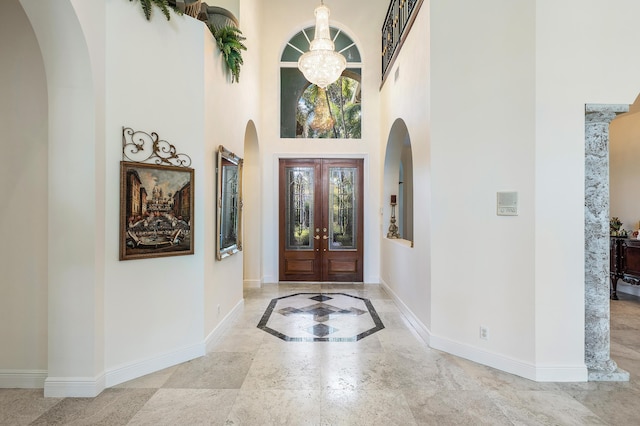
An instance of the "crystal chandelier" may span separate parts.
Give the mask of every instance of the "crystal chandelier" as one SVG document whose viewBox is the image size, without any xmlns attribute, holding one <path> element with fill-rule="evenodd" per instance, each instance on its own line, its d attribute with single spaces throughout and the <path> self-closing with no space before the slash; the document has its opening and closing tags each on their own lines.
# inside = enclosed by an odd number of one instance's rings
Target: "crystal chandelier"
<svg viewBox="0 0 640 426">
<path fill-rule="evenodd" d="M 298 63 L 298 67 L 308 81 L 324 89 L 324 88 L 338 79 L 346 67 L 346 59 L 339 53 L 335 52 L 335 47 L 333 42 L 330 37 L 329 22 L 329 16 L 330 12 L 322 0 L 321 5 L 316 8 L 314 12 L 316 19 L 314 39 L 311 41 L 309 51 L 300 56 Z"/>
</svg>

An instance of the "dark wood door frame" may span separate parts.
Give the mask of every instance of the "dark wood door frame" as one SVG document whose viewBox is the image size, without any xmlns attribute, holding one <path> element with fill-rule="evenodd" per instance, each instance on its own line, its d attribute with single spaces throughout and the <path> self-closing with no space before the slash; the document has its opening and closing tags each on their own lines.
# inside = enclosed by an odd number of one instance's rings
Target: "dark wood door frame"
<svg viewBox="0 0 640 426">
<path fill-rule="evenodd" d="M 282 158 L 279 165 L 279 277 L 280 281 L 363 282 L 364 217 L 363 211 L 364 205 L 364 163 L 363 159 L 322 158 L 296 159 Z M 309 172 L 313 169 L 314 179 L 313 183 L 314 195 L 313 208 L 309 207 L 313 220 L 309 230 L 308 243 L 303 249 L 291 250 L 286 249 L 288 230 L 286 229 L 287 201 L 287 174 L 292 167 L 302 167 Z M 352 248 L 342 246 L 341 234 L 329 223 L 331 215 L 336 213 L 330 213 L 330 203 L 335 194 L 330 194 L 329 176 L 332 171 L 341 174 L 340 168 L 355 171 L 354 184 L 355 213 L 351 231 L 355 236 L 352 241 L 356 245 Z"/>
</svg>

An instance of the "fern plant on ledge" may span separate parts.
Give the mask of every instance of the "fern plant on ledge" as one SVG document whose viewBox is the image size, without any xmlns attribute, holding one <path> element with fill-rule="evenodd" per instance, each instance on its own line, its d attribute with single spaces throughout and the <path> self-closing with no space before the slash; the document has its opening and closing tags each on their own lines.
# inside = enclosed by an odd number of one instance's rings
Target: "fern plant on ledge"
<svg viewBox="0 0 640 426">
<path fill-rule="evenodd" d="M 218 29 L 215 28 L 209 24 L 209 28 L 216 40 L 216 43 L 224 58 L 226 66 L 232 77 L 232 82 L 239 82 L 239 76 L 242 63 L 243 65 L 242 50 L 246 50 L 246 46 L 241 42 L 246 39 L 242 34 L 241 30 L 232 26 L 224 26 Z"/>
<path fill-rule="evenodd" d="M 174 8 L 169 5 L 168 0 L 140 0 L 141 6 L 143 10 L 145 16 L 147 20 L 151 20 L 151 14 L 152 6 L 155 5 L 159 8 L 168 21 L 170 19 L 170 8 L 177 14 L 182 15 L 182 12 Z"/>
<path fill-rule="evenodd" d="M 242 50 L 247 50 L 246 46 L 241 42 L 246 39 L 242 34 L 241 30 L 235 26 L 231 25 L 227 25 L 217 28 L 207 22 L 207 26 L 213 35 L 220 50 L 223 56 L 227 70 L 231 73 L 231 82 L 239 82 L 239 77 L 241 65 L 243 65 Z M 166 19 L 170 21 L 170 9 L 181 16 L 183 12 L 175 7 L 175 2 L 169 3 L 169 0 L 140 0 L 142 9 L 147 20 L 151 20 L 151 14 L 153 5 L 157 6 L 162 12 Z"/>
</svg>

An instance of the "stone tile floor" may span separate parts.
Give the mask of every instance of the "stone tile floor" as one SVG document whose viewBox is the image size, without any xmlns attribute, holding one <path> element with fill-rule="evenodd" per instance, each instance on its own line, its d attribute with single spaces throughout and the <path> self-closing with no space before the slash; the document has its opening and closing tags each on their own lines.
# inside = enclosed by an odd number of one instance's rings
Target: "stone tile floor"
<svg viewBox="0 0 640 426">
<path fill-rule="evenodd" d="M 631 373 L 631 381 L 624 383 L 537 383 L 431 349 L 418 339 L 392 301 L 379 286 L 267 285 L 260 289 L 245 290 L 245 311 L 208 355 L 105 390 L 97 398 L 43 398 L 42 390 L 0 389 L 0 425 L 373 425 L 639 425 L 640 418 L 640 298 L 621 293 L 621 300 L 612 302 L 612 358 L 624 369 Z M 355 342 L 286 342 L 256 327 L 271 299 L 303 291 L 342 292 L 369 299 L 386 327 Z"/>
</svg>

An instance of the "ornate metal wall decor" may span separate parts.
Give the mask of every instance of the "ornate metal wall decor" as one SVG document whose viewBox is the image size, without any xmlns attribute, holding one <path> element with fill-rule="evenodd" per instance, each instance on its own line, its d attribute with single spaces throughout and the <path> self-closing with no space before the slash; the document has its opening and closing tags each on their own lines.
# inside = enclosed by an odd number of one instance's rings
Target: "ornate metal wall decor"
<svg viewBox="0 0 640 426">
<path fill-rule="evenodd" d="M 123 155 L 123 161 L 180 167 L 190 167 L 191 163 L 191 158 L 186 154 L 182 153 L 178 153 L 175 146 L 164 140 L 160 140 L 159 136 L 156 132 L 148 133 L 141 131 L 136 131 L 128 127 L 123 127 L 122 133 Z"/>
<path fill-rule="evenodd" d="M 120 194 L 120 238 L 119 260 L 125 260 L 194 254 L 193 226 L 194 222 L 194 169 L 190 168 L 191 159 L 187 154 L 178 153 L 176 147 L 168 142 L 160 139 L 158 134 L 134 130 L 128 127 L 122 127 L 122 144 L 123 154 L 121 163 Z"/>
</svg>

